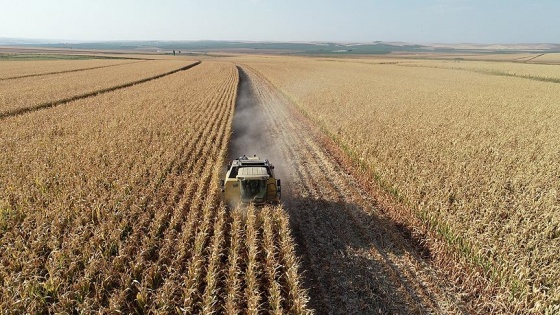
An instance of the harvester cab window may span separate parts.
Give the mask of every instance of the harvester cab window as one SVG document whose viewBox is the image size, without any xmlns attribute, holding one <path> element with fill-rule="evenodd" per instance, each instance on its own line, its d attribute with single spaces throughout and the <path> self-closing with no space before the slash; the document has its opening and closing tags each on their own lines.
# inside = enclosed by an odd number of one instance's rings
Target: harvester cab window
<svg viewBox="0 0 560 315">
<path fill-rule="evenodd" d="M 230 178 L 234 178 L 236 177 L 238 173 L 238 169 L 240 168 L 236 167 L 232 167 L 231 170 L 229 177 Z"/>
<path fill-rule="evenodd" d="M 265 180 L 241 180 L 241 195 L 242 199 L 247 200 L 261 200 L 265 198 L 267 193 L 266 182 Z"/>
</svg>

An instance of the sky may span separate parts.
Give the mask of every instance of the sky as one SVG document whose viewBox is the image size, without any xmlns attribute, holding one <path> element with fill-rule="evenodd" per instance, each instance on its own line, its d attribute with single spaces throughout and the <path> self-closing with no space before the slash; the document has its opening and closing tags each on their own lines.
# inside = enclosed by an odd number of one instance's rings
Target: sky
<svg viewBox="0 0 560 315">
<path fill-rule="evenodd" d="M 92 41 L 133 40 L 235 40 L 258 41 L 323 41 L 346 42 L 399 41 L 414 43 L 560 43 L 560 0 L 346 0 L 153 0 L 18 0 L 0 0 L 0 37 Z"/>
</svg>

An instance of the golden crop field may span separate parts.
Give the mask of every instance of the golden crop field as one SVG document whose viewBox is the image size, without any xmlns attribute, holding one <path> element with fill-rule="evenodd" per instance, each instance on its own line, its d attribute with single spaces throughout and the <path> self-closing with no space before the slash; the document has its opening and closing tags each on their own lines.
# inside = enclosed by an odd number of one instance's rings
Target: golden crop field
<svg viewBox="0 0 560 315">
<path fill-rule="evenodd" d="M 417 61 L 402 63 L 403 66 L 413 66 L 435 68 L 461 70 L 476 72 L 483 74 L 521 77 L 538 80 L 554 82 L 560 82 L 560 68 L 558 65 L 544 64 L 537 64 L 510 62 L 457 61 L 444 61 L 422 60 Z"/>
<path fill-rule="evenodd" d="M 13 61 L 1 61 L 0 74 L 0 80 L 4 80 L 32 76 L 37 76 L 63 72 L 75 71 L 91 69 L 104 67 L 108 67 L 122 64 L 138 62 L 138 60 L 114 59 L 90 59 L 88 60 L 52 60 L 48 61 L 40 60 L 29 60 L 23 61 L 19 60 Z"/>
<path fill-rule="evenodd" d="M 407 215 L 422 222 L 413 228 L 434 231 L 455 253 L 447 258 L 459 257 L 484 274 L 502 288 L 502 295 L 492 297 L 493 303 L 507 305 L 519 313 L 555 313 L 560 311 L 560 199 L 559 191 L 560 171 L 560 85 L 556 82 L 542 82 L 533 77 L 560 78 L 558 66 L 482 62 L 410 61 L 405 64 L 369 64 L 364 59 L 331 61 L 294 57 L 238 57 L 237 61 L 255 70 L 280 90 L 341 147 L 370 178 L 413 210 Z M 431 67 L 410 67 L 415 63 Z M 477 71 L 457 71 L 454 67 Z M 512 75 L 500 75 L 495 71 L 502 71 Z"/>
<path fill-rule="evenodd" d="M 506 60 L 500 60 L 500 62 L 471 60 L 466 57 L 459 60 L 444 60 L 401 58 L 370 58 L 350 59 L 340 58 L 336 59 L 332 58 L 319 58 L 320 61 L 359 63 L 381 65 L 397 65 L 405 67 L 420 67 L 440 69 L 459 70 L 468 71 L 491 75 L 519 77 L 547 82 L 560 82 L 560 66 L 553 64 L 527 63 L 523 62 L 517 62 L 518 58 L 508 59 L 511 63 Z M 533 59 L 536 55 L 530 55 Z"/>
<path fill-rule="evenodd" d="M 230 135 L 238 82 L 238 71 L 232 63 L 204 62 L 198 66 L 141 84 L 0 120 L 0 267 L 0 310 L 4 313 L 195 313 L 300 314 L 309 313 L 306 293 L 302 287 L 287 215 L 281 207 L 260 209 L 226 210 L 219 200 L 219 181 Z M 78 93 L 172 70 L 184 66 L 186 62 L 152 61 L 45 77 L 50 84 L 31 78 L 25 79 L 37 89 L 36 95 L 20 80 L 2 81 L 4 93 L 19 94 L 20 106 L 27 106 L 50 99 L 60 99 Z M 4 102 L 2 107 L 15 106 L 13 102 Z"/>
<path fill-rule="evenodd" d="M 534 54 L 496 55 L 492 62 L 484 55 L 458 60 L 410 56 L 344 58 L 230 55 L 203 57 L 200 63 L 187 56 L 154 56 L 153 60 L 107 62 L 79 61 L 21 61 L 20 72 L 3 67 L 4 74 L 20 78 L 0 79 L 0 295 L 0 313 L 172 313 L 285 314 L 324 313 L 557 313 L 560 309 L 560 198 L 558 194 L 560 162 L 560 75 L 558 65 L 523 63 Z M 271 159 L 285 185 L 281 206 L 226 208 L 219 197 L 225 159 L 246 150 Z"/>
<path fill-rule="evenodd" d="M 414 59 L 433 60 L 460 60 L 479 61 L 502 62 L 530 62 L 534 64 L 541 63 L 556 63 L 559 61 L 557 53 L 530 53 L 512 52 L 514 51 L 499 53 L 492 53 L 489 51 L 485 53 L 474 52 L 470 53 L 451 53 L 447 54 L 443 53 L 423 53 L 415 55 L 410 55 L 406 56 Z M 402 55 L 396 54 L 396 56 L 404 56 Z"/>
<path fill-rule="evenodd" d="M 560 53 L 546 53 L 532 60 L 536 63 L 550 63 L 559 64 L 560 62 Z"/>
<path fill-rule="evenodd" d="M 4 116 L 19 112 L 23 109 L 38 107 L 77 96 L 92 93 L 145 79 L 179 69 L 195 62 L 193 61 L 176 61 L 154 60 L 118 65 L 107 68 L 100 68 L 77 72 L 63 73 L 37 77 L 28 77 L 17 79 L 0 81 L 0 116 Z"/>
</svg>

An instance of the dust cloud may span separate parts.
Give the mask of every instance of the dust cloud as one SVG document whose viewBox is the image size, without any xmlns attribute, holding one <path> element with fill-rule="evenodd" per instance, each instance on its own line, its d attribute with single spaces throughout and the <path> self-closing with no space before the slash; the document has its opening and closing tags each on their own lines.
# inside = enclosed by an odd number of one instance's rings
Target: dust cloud
<svg viewBox="0 0 560 315">
<path fill-rule="evenodd" d="M 252 82 L 249 76 L 242 68 L 238 67 L 239 75 L 239 81 L 235 112 L 233 119 L 232 134 L 228 150 L 228 162 L 241 156 L 245 155 L 249 156 L 256 155 L 264 159 L 268 159 L 275 167 L 276 176 L 283 177 L 285 173 L 282 153 L 279 149 L 277 143 L 278 140 L 269 120 L 273 119 L 266 114 Z"/>
</svg>

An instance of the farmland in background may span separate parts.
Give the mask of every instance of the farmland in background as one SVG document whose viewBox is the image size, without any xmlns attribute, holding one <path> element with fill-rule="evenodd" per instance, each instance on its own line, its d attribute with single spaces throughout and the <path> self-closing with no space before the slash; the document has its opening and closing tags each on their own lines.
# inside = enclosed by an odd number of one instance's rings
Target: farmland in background
<svg viewBox="0 0 560 315">
<path fill-rule="evenodd" d="M 473 61 L 465 62 L 455 61 L 416 60 L 418 61 L 401 61 L 399 64 L 403 66 L 418 67 L 422 67 L 438 69 L 461 70 L 496 76 L 503 76 L 518 77 L 546 82 L 551 82 L 560 83 L 560 65 L 550 64 L 536 64 L 516 62 L 495 62 Z"/>
<path fill-rule="evenodd" d="M 48 62 L 34 60 L 2 61 L 0 71 L 0 80 L 12 79 L 30 76 L 37 76 L 64 72 L 75 71 L 112 66 L 127 63 L 135 62 L 136 60 L 99 59 L 98 59 L 92 59 L 88 60 L 82 60 L 70 62 L 66 60 L 52 60 Z"/>
<path fill-rule="evenodd" d="M 194 61 L 189 62 L 181 61 L 152 60 L 118 65 L 110 67 L 63 73 L 58 73 L 45 76 L 20 78 L 0 81 L 0 116 L 10 116 L 30 109 L 47 107 L 54 103 L 101 92 L 145 80 L 171 72 L 175 71 L 194 63 Z"/>
<path fill-rule="evenodd" d="M 543 55 L 538 57 L 539 58 L 534 59 L 534 62 L 543 63 L 549 62 L 552 63 L 560 63 L 560 53 L 548 53 Z"/>
<path fill-rule="evenodd" d="M 560 204 L 558 192 L 560 162 L 560 140 L 558 134 L 560 123 L 560 86 L 556 81 L 560 76 L 559 66 L 510 63 L 432 61 L 411 59 L 397 60 L 340 59 L 324 60 L 289 57 L 239 57 L 237 61 L 246 64 L 265 77 L 297 105 L 301 111 L 321 127 L 354 161 L 357 168 L 402 203 L 410 206 L 412 212 L 395 214 L 394 219 L 411 225 L 413 229 L 430 231 L 454 250 L 444 258 L 460 257 L 478 269 L 504 289 L 501 295 L 494 297 L 494 303 L 509 305 L 518 312 L 558 312 L 560 305 L 560 254 Z M 476 303 L 476 297 L 471 297 L 471 303 Z"/>
<path fill-rule="evenodd" d="M 254 314 L 268 310 L 272 313 L 306 313 L 306 294 L 300 287 L 297 260 L 286 214 L 281 208 L 254 209 L 226 211 L 219 201 L 219 181 L 229 138 L 238 82 L 238 71 L 232 63 L 204 62 L 198 66 L 137 85 L 14 116 L 5 116 L 0 122 L 0 257 L 0 309 L 7 312 L 54 313 L 74 312 L 181 313 L 244 312 Z M 194 61 L 150 61 L 68 73 L 2 81 L 3 108 L 20 108 L 106 88 L 188 66 Z"/>
</svg>

